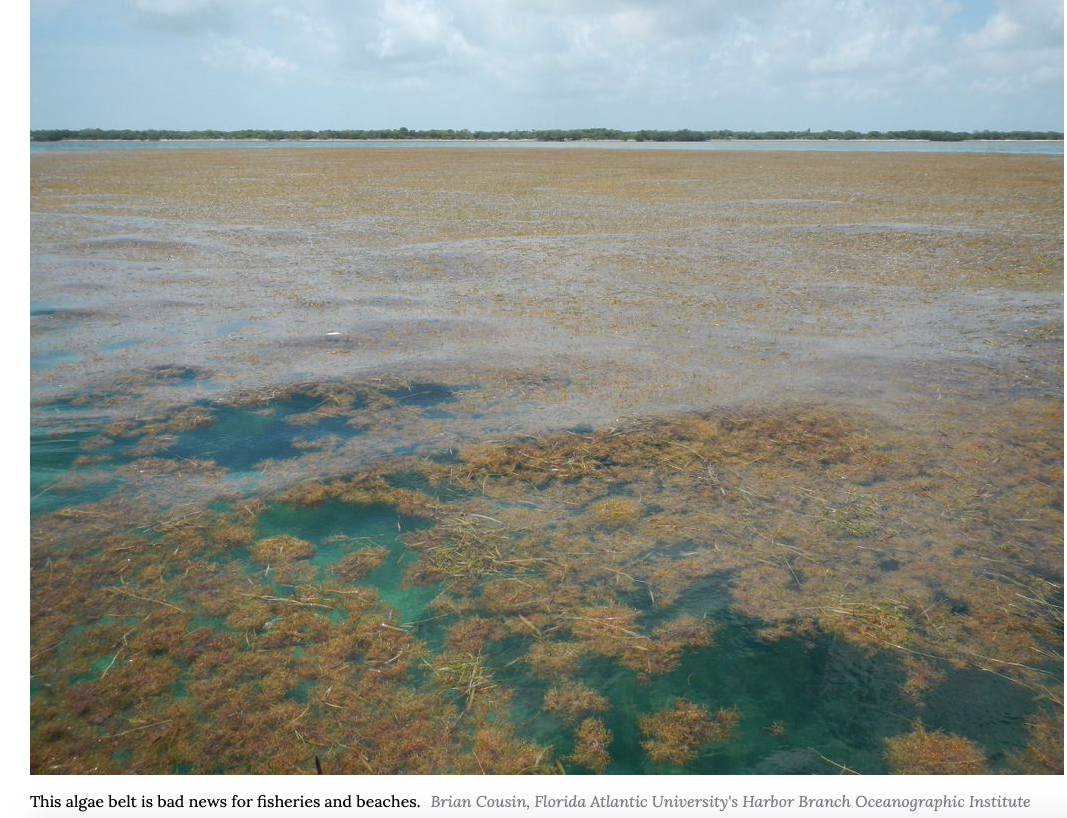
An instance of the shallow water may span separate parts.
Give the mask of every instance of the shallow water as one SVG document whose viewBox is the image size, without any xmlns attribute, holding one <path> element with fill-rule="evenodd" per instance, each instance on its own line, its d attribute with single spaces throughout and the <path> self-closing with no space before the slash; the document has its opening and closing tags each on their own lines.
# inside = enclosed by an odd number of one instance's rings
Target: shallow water
<svg viewBox="0 0 1067 818">
<path fill-rule="evenodd" d="M 854 461 L 858 436 L 835 448 L 836 425 L 848 418 L 829 416 L 813 441 L 821 455 L 806 454 L 805 439 L 774 444 L 762 458 L 773 471 L 731 465 L 745 442 L 699 436 L 703 426 L 636 430 L 618 436 L 580 430 L 554 440 L 510 443 L 517 459 L 498 451 L 382 463 L 381 478 L 365 471 L 352 482 L 312 483 L 271 495 L 242 495 L 136 523 L 125 515 L 144 510 L 122 468 L 148 465 L 131 454 L 162 422 L 110 430 L 86 417 L 77 433 L 32 439 L 37 633 L 61 647 L 35 664 L 34 683 L 38 752 L 63 768 L 113 770 L 117 758 L 134 769 L 203 771 L 194 742 L 183 752 L 136 743 L 117 755 L 61 760 L 64 754 L 104 740 L 99 724 L 136 726 L 172 712 L 160 701 L 127 700 L 107 683 L 108 673 L 161 674 L 189 724 L 209 725 L 224 714 L 198 691 L 221 675 L 257 708 L 299 702 L 330 766 L 348 769 L 347 739 L 331 732 L 326 698 L 336 685 L 360 695 L 414 696 L 420 708 L 455 707 L 471 724 L 508 725 L 516 740 L 534 742 L 572 773 L 589 769 L 573 758 L 577 715 L 598 717 L 611 735 L 607 773 L 828 773 L 835 762 L 864 773 L 887 773 L 885 742 L 918 724 L 972 741 L 993 771 L 1017 768 L 1030 738 L 1026 725 L 1045 713 L 1061 674 L 1054 656 L 1007 674 L 972 667 L 965 658 L 985 637 L 964 637 L 952 648 L 941 641 L 946 630 L 998 627 L 982 597 L 1005 580 L 1044 596 L 1041 605 L 1063 604 L 1054 586 L 1028 581 L 1026 565 L 1000 569 L 991 585 L 979 566 L 973 576 L 942 576 L 915 562 L 909 529 L 949 546 L 959 536 L 953 523 L 932 530 L 921 509 L 898 493 L 912 469 L 940 468 L 935 460 L 899 451 L 874 484 L 865 455 Z M 294 444 L 326 429 L 285 421 L 323 405 L 322 396 L 300 392 L 234 406 L 192 406 L 211 415 L 154 455 L 153 473 L 173 475 L 196 456 L 223 473 L 302 455 Z M 742 718 L 727 740 L 697 744 L 684 762 L 650 761 L 642 718 L 669 709 L 679 698 L 707 709 L 738 708 Z M 307 759 L 290 748 L 263 761 L 232 739 L 220 769 L 296 771 Z M 999 537 L 995 519 L 966 517 L 969 491 L 957 487 L 937 495 L 957 508 L 970 542 Z M 283 666 L 290 681 L 268 689 L 225 665 L 251 648 L 263 670 Z M 381 395 L 430 407 L 456 393 L 442 384 L 381 388 Z M 1055 649 L 1054 616 L 1014 648 L 997 647 L 1005 671 L 1019 653 Z M 560 682 L 598 692 L 604 703 L 571 712 L 547 704 Z M 689 636 L 647 665 L 644 654 L 682 622 L 701 623 L 711 638 Z M 86 718 L 80 742 L 47 740 L 44 724 Z M 351 432 L 368 399 L 327 420 L 326 430 Z M 280 536 L 308 549 L 295 559 L 259 551 Z M 773 440 L 813 421 L 789 414 L 767 430 Z M 554 671 L 539 670 L 537 650 L 574 652 Z M 833 462 L 846 468 L 834 496 L 819 500 Z M 344 558 L 379 549 L 365 570 L 348 575 Z M 692 506 L 700 497 L 732 500 L 710 516 Z M 223 638 L 218 659 L 202 667 L 203 643 Z M 385 683 L 374 674 L 408 654 L 402 672 Z M 503 745 L 503 763 L 529 763 L 521 746 Z M 402 640 L 375 653 L 366 629 Z M 326 666 L 322 654 L 334 640 L 353 645 Z M 855 602 L 838 591 L 861 579 L 867 584 Z M 98 474 L 102 478 L 64 486 L 73 474 Z M 75 466 L 87 451 L 110 459 Z M 480 713 L 466 683 L 488 700 Z M 888 438 L 874 450 L 893 451 L 902 442 Z M 461 762 L 441 762 L 432 768 L 459 772 Z M 901 592 L 913 598 L 905 608 L 889 600 Z M 70 710 L 68 689 L 87 702 Z M 130 641 L 133 633 L 148 633 L 148 647 Z M 590 633 L 568 622 L 600 622 Z M 505 459 L 486 471 L 485 454 Z M 763 530 L 783 539 L 762 546 Z M 802 479 L 819 488 L 803 495 Z"/>
<path fill-rule="evenodd" d="M 1062 732 L 1062 242 L 1060 160 L 1038 157 L 824 157 L 817 168 L 778 155 L 765 176 L 737 157 L 570 154 L 475 153 L 353 152 L 341 167 L 330 152 L 168 153 L 161 166 L 118 152 L 36 156 L 31 457 L 31 769 L 51 773 L 310 773 L 317 755 L 332 773 L 737 773 L 1054 772 Z M 940 202 L 910 183 L 932 173 Z M 397 187 L 376 194 L 384 173 Z"/>
</svg>

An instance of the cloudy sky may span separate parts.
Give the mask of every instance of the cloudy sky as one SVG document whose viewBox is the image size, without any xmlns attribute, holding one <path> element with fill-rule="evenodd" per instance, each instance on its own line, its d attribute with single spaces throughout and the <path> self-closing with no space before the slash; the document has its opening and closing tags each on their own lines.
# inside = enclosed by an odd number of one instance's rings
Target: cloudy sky
<svg viewBox="0 0 1067 818">
<path fill-rule="evenodd" d="M 455 128 L 488 129 L 585 127 L 730 129 L 1063 129 L 1063 0 L 321 0 L 34 0 L 31 5 L 31 127 L 223 128 Z"/>
</svg>

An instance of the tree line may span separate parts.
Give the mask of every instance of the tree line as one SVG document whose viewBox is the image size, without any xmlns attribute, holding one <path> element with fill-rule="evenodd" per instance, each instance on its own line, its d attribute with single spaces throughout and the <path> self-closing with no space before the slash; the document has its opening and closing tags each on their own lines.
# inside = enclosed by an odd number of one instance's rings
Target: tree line
<svg viewBox="0 0 1067 818">
<path fill-rule="evenodd" d="M 514 130 L 503 131 L 438 129 L 412 130 L 402 127 L 395 129 L 295 130 L 248 129 L 227 131 L 219 130 L 54 129 L 30 130 L 31 141 L 50 142 L 69 140 L 118 140 L 141 141 L 177 140 L 261 140 L 265 141 L 364 140 L 531 140 L 552 142 L 614 140 L 646 142 L 697 142 L 713 140 L 876 140 L 883 139 L 953 142 L 973 140 L 1063 140 L 1063 133 L 1050 131 L 985 131 L 962 132 L 935 130 L 856 131 L 852 130 L 793 131 L 675 130 L 644 130 L 629 131 L 605 128 Z"/>
</svg>

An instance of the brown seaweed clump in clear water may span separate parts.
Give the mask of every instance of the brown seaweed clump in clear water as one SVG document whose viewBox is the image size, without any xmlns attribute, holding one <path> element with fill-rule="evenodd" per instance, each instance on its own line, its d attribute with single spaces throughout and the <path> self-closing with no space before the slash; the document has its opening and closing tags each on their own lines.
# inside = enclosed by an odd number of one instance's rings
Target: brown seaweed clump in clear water
<svg viewBox="0 0 1067 818">
<path fill-rule="evenodd" d="M 354 581 L 365 576 L 384 562 L 388 555 L 388 549 L 380 546 L 376 547 L 365 548 L 350 552 L 341 558 L 334 567 L 335 572 L 347 581 Z"/>
<path fill-rule="evenodd" d="M 1012 755 L 1011 760 L 1012 766 L 1020 772 L 1029 775 L 1062 775 L 1064 771 L 1064 718 L 1062 709 L 1057 708 L 1053 710 L 1044 710 L 1036 714 L 1028 721 L 1029 742 L 1023 751 Z"/>
<path fill-rule="evenodd" d="M 294 560 L 308 559 L 316 554 L 316 548 L 312 543 L 289 535 L 278 535 L 257 540 L 249 549 L 252 556 L 259 562 L 268 564 L 288 562 Z"/>
<path fill-rule="evenodd" d="M 939 730 L 927 731 L 921 723 L 917 722 L 912 731 L 906 734 L 887 739 L 886 756 L 893 774 L 922 775 L 982 775 L 990 773 L 985 754 L 978 745 L 966 738 L 945 733 Z"/>
<path fill-rule="evenodd" d="M 568 758 L 573 762 L 583 766 L 598 774 L 603 773 L 611 761 L 609 750 L 613 735 L 600 718 L 590 717 L 582 721 L 575 732 L 575 741 L 574 750 Z"/>
<path fill-rule="evenodd" d="M 529 650 L 526 657 L 534 676 L 547 679 L 555 679 L 561 675 L 574 672 L 579 666 L 584 653 L 582 645 L 576 642 L 552 641 L 545 640 L 536 642 Z"/>
<path fill-rule="evenodd" d="M 548 762 L 548 749 L 531 742 L 517 738 L 508 730 L 496 725 L 489 725 L 477 731 L 474 735 L 473 745 L 469 751 L 477 769 L 470 769 L 468 761 L 461 771 L 467 774 L 475 773 L 503 775 L 515 775 L 553 772 L 552 768 Z"/>
<path fill-rule="evenodd" d="M 668 673 L 676 668 L 681 658 L 685 653 L 709 646 L 713 642 L 714 626 L 706 614 L 700 618 L 687 614 L 682 615 L 656 628 L 653 632 L 650 655 L 647 659 L 645 672 L 655 674 Z"/>
<path fill-rule="evenodd" d="M 707 706 L 690 702 L 679 697 L 671 707 L 639 717 L 638 723 L 642 733 L 647 737 L 642 744 L 650 759 L 657 764 L 684 765 L 693 760 L 702 746 L 711 742 L 725 742 L 733 737 L 741 715 L 739 708 L 721 708 L 713 715 Z"/>
<path fill-rule="evenodd" d="M 252 528 L 231 523 L 222 523 L 210 530 L 210 534 L 215 543 L 225 548 L 244 546 L 251 542 L 254 536 L 254 532 Z"/>
<path fill-rule="evenodd" d="M 601 712 L 609 709 L 609 702 L 605 697 L 595 690 L 578 682 L 566 681 L 546 691 L 543 706 L 545 710 L 557 713 L 567 722 L 572 722 L 582 715 L 594 712 Z"/>
<path fill-rule="evenodd" d="M 422 492 L 393 486 L 380 474 L 365 473 L 345 479 L 338 479 L 327 482 L 317 481 L 304 482 L 277 494 L 277 500 L 302 505 L 315 505 L 331 499 L 353 504 L 389 503 L 403 516 L 432 518 L 438 508 L 435 499 Z"/>
<path fill-rule="evenodd" d="M 623 665 L 637 671 L 644 677 L 667 673 L 674 669 L 685 652 L 709 645 L 712 641 L 713 629 L 710 621 L 685 614 L 655 629 L 652 633 L 642 633 L 637 610 L 619 605 L 579 608 L 572 617 L 572 631 L 587 651 L 614 658 Z"/>
<path fill-rule="evenodd" d="M 596 524 L 610 528 L 622 526 L 636 521 L 640 515 L 641 507 L 636 501 L 622 497 L 613 497 L 594 503 L 589 510 L 592 518 Z"/>
<path fill-rule="evenodd" d="M 506 635 L 507 631 L 501 624 L 491 619 L 476 616 L 463 619 L 454 624 L 450 630 L 447 640 L 447 646 L 464 654 L 479 655 L 488 642 Z"/>
</svg>

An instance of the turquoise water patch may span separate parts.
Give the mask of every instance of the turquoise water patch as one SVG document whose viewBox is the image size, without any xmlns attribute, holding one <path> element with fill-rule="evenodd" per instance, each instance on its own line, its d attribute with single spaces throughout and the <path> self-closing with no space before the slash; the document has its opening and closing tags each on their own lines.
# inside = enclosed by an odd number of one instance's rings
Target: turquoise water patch
<svg viewBox="0 0 1067 818">
<path fill-rule="evenodd" d="M 256 537 L 264 537 L 286 534 L 316 543 L 319 550 L 312 561 L 322 565 L 330 565 L 352 548 L 339 543 L 331 546 L 327 541 L 334 535 L 350 539 L 362 537 L 369 544 L 382 544 L 398 537 L 400 517 L 393 507 L 385 503 L 353 504 L 337 500 L 330 500 L 313 505 L 274 503 L 261 513 Z"/>
<path fill-rule="evenodd" d="M 463 462 L 456 450 L 450 449 L 447 451 L 429 455 L 429 460 L 434 463 L 441 464 L 457 464 Z M 476 414 L 471 417 L 479 417 Z"/>
<path fill-rule="evenodd" d="M 72 685 L 82 682 L 98 680 L 112 666 L 117 654 L 113 651 L 97 658 L 82 672 L 71 674 L 68 681 Z"/>
<path fill-rule="evenodd" d="M 1026 724 L 1034 710 L 1034 698 L 1031 692 L 994 673 L 973 668 L 949 670 L 944 681 L 930 691 L 924 699 L 923 722 L 928 729 L 939 729 L 971 739 L 982 744 L 990 753 L 990 760 L 994 767 L 1004 763 L 1008 752 L 1021 749 L 1027 743 L 1028 733 Z M 1062 666 L 1049 669 L 1062 680 Z"/>
<path fill-rule="evenodd" d="M 54 477 L 66 472 L 73 467 L 75 459 L 86 454 L 113 456 L 119 455 L 123 450 L 123 446 L 112 443 L 87 449 L 85 443 L 100 434 L 100 427 L 95 428 L 57 431 L 48 432 L 42 429 L 31 428 L 31 473 L 36 472 Z"/>
<path fill-rule="evenodd" d="M 902 693 L 904 675 L 899 653 L 882 650 L 866 651 L 825 633 L 808 640 L 793 637 L 769 641 L 758 636 L 759 623 L 731 614 L 722 619 L 712 646 L 685 654 L 676 670 L 647 678 L 604 657 L 588 657 L 573 678 L 603 695 L 610 702 L 608 711 L 585 714 L 600 717 L 612 734 L 608 774 L 831 774 L 839 771 L 826 758 L 865 774 L 888 774 L 884 739 L 908 732 L 918 718 L 928 727 L 980 740 L 994 768 L 1003 766 L 1009 753 L 1021 750 L 1026 743 L 1025 720 L 1036 711 L 1033 696 L 991 673 L 974 670 L 954 674 L 920 703 Z M 642 744 L 649 737 L 641 731 L 640 717 L 671 707 L 678 697 L 707 708 L 712 715 L 720 708 L 739 708 L 741 717 L 732 740 L 701 745 L 692 761 L 683 765 L 653 764 Z M 573 751 L 573 731 L 580 719 L 569 724 L 557 714 L 542 710 L 543 700 L 552 683 L 532 677 L 523 663 L 506 667 L 529 646 L 510 638 L 487 654 L 487 665 L 498 667 L 495 677 L 515 689 L 512 716 L 527 736 L 542 743 L 554 742 L 561 757 Z M 581 766 L 564 762 L 568 772 L 582 772 Z M 989 728 L 992 721 L 1005 727 L 1000 734 Z M 995 703 L 993 716 L 979 712 Z"/>
<path fill-rule="evenodd" d="M 286 697 L 303 704 L 309 701 L 311 692 L 315 683 L 313 679 L 302 679 L 286 693 Z"/>
<path fill-rule="evenodd" d="M 366 401 L 357 398 L 339 414 L 329 398 L 301 391 L 267 403 L 233 404 L 202 400 L 191 403 L 186 409 L 202 410 L 203 422 L 193 428 L 173 432 L 167 425 L 171 416 L 145 420 L 145 428 L 123 429 L 121 434 L 100 435 L 111 419 L 106 413 L 114 393 L 104 392 L 63 396 L 35 409 L 36 424 L 31 430 L 31 508 L 34 514 L 67 505 L 102 500 L 119 482 L 106 476 L 116 468 L 142 457 L 167 460 L 213 461 L 218 467 L 236 473 L 253 471 L 262 461 L 300 458 L 320 439 L 331 435 L 343 441 L 365 432 L 351 421 Z M 205 374 L 195 367 L 163 366 L 149 369 L 137 377 L 156 383 L 184 386 L 202 383 Z M 394 399 L 426 406 L 453 399 L 451 389 L 435 384 L 418 384 L 389 391 Z M 138 450 L 143 435 L 147 446 Z"/>
<path fill-rule="evenodd" d="M 225 631 L 232 631 L 233 629 L 227 623 L 225 617 L 221 616 L 211 616 L 201 613 L 197 613 L 192 618 L 188 627 L 188 631 L 193 631 L 199 628 L 207 628 L 212 630 Z"/>
<path fill-rule="evenodd" d="M 235 472 L 253 471 L 262 461 L 295 459 L 304 455 L 319 439 L 334 436 L 343 441 L 366 432 L 354 422 L 366 401 L 358 397 L 340 413 L 328 397 L 299 391 L 269 402 L 246 404 L 215 403 L 207 400 L 195 401 L 185 408 L 203 411 L 205 423 L 180 431 L 134 431 L 91 442 L 109 420 L 103 413 L 116 393 L 102 391 L 94 393 L 60 397 L 35 410 L 41 418 L 55 418 L 56 426 L 41 425 L 31 430 L 31 495 L 37 495 L 75 466 L 75 460 L 84 455 L 99 461 L 94 468 L 106 471 L 140 457 L 180 460 L 213 461 L 218 467 Z M 453 389 L 429 382 L 386 390 L 386 394 L 401 403 L 411 403 L 423 409 L 427 416 L 444 417 L 431 407 L 455 399 Z M 159 366 L 141 373 L 138 378 L 152 383 L 185 386 L 203 383 L 206 374 L 195 367 Z M 141 434 L 151 434 L 150 446 L 139 453 L 133 453 Z M 74 426 L 74 430 L 52 436 L 62 422 Z M 416 450 L 417 443 L 397 447 L 397 454 Z M 103 494 L 97 488 L 87 492 L 86 499 L 97 499 Z"/>
<path fill-rule="evenodd" d="M 42 476 L 31 473 L 31 489 L 30 510 L 31 516 L 51 512 L 69 506 L 98 502 L 104 499 L 118 486 L 120 481 L 115 477 L 83 487 L 76 488 L 56 486 L 46 481 L 42 483 Z"/>
<path fill-rule="evenodd" d="M 122 446 L 112 443 L 89 451 L 82 445 L 99 434 L 98 428 L 49 433 L 37 428 L 31 428 L 30 443 L 30 514 L 44 513 L 68 505 L 97 501 L 107 496 L 117 483 L 117 478 L 108 476 L 107 461 L 96 464 L 90 469 L 75 470 L 74 463 L 78 457 L 89 455 L 122 459 Z M 72 479 L 72 475 L 81 475 L 81 481 Z"/>
<path fill-rule="evenodd" d="M 306 453 L 293 444 L 299 438 L 313 440 L 331 433 L 346 438 L 360 434 L 360 430 L 350 425 L 346 416 L 324 414 L 312 423 L 293 423 L 288 418 L 292 415 L 310 413 L 324 404 L 322 398 L 301 394 L 273 402 L 267 406 L 197 403 L 212 413 L 213 422 L 181 433 L 177 442 L 165 449 L 164 456 L 213 460 L 217 465 L 230 470 L 247 471 L 265 459 L 291 459 Z"/>
<path fill-rule="evenodd" d="M 107 343 L 101 345 L 101 349 L 109 351 L 113 351 L 130 348 L 144 343 L 147 339 L 141 338 L 131 338 Z"/>
<path fill-rule="evenodd" d="M 381 599 L 396 609 L 399 624 L 414 622 L 424 613 L 426 607 L 439 593 L 440 585 L 416 585 L 405 582 L 405 571 L 416 555 L 401 539 L 401 533 L 428 526 L 427 520 L 398 514 L 395 508 L 385 503 L 357 504 L 332 500 L 309 506 L 285 503 L 274 503 L 260 515 L 257 538 L 286 534 L 311 542 L 316 545 L 316 553 L 309 561 L 321 569 L 329 569 L 350 552 L 375 547 L 387 548 L 387 555 L 381 564 L 353 584 L 373 587 Z"/>
<path fill-rule="evenodd" d="M 247 327 L 255 324 L 254 320 L 241 318 L 243 319 L 236 319 L 220 323 L 216 328 L 216 334 L 222 336 L 233 334 Z"/>
<path fill-rule="evenodd" d="M 73 362 L 81 360 L 82 356 L 77 353 L 56 350 L 48 352 L 31 353 L 31 369 L 35 370 L 46 369 L 59 364 Z"/>
<path fill-rule="evenodd" d="M 272 409 L 255 411 L 243 406 L 212 407 L 214 421 L 204 426 L 183 432 L 175 443 L 165 450 L 166 456 L 192 459 L 211 460 L 223 468 L 245 471 L 264 459 L 286 459 L 300 456 L 302 452 L 291 444 L 300 431 Z"/>
</svg>

